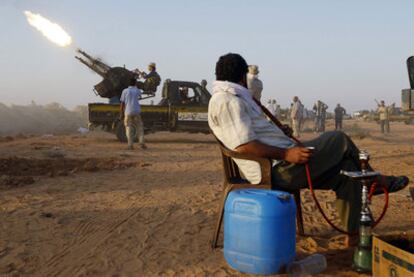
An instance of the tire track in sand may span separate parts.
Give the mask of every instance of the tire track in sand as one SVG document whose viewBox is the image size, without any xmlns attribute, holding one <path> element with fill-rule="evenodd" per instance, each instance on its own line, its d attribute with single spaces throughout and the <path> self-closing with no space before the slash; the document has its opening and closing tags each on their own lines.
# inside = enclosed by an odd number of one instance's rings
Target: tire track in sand
<svg viewBox="0 0 414 277">
<path fill-rule="evenodd" d="M 91 249 L 95 248 L 102 243 L 119 227 L 128 221 L 128 220 L 137 215 L 141 208 L 136 208 L 134 209 L 129 209 L 122 212 L 116 217 L 120 219 L 99 227 L 94 230 L 91 227 L 94 222 L 87 223 L 89 222 L 79 224 L 75 230 L 79 237 L 80 238 L 72 240 L 71 244 L 52 256 L 49 260 L 45 262 L 44 267 L 38 272 L 34 274 L 37 276 L 71 276 L 70 271 L 76 268 L 74 265 L 78 264 L 90 251 Z"/>
</svg>

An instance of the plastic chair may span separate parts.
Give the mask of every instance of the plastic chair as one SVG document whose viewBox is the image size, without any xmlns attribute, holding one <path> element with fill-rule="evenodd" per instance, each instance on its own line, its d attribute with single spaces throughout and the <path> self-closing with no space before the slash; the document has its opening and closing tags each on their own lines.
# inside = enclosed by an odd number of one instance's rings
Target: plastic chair
<svg viewBox="0 0 414 277">
<path fill-rule="evenodd" d="M 271 175 L 272 163 L 270 159 L 257 157 L 255 156 L 242 154 L 230 150 L 223 145 L 221 141 L 216 138 L 219 144 L 222 156 L 223 165 L 225 177 L 223 187 L 223 197 L 219 207 L 219 214 L 211 245 L 212 249 L 216 249 L 223 219 L 225 202 L 229 193 L 235 189 L 247 188 L 270 189 L 276 189 L 288 192 L 293 194 L 297 208 L 296 221 L 297 219 L 297 230 L 299 235 L 304 235 L 304 230 L 301 205 L 300 191 L 299 189 L 289 190 L 278 188 L 271 183 Z M 259 163 L 261 170 L 261 175 L 262 177 L 260 183 L 255 185 L 251 184 L 246 180 L 242 178 L 238 167 L 232 158 L 255 161 Z"/>
</svg>

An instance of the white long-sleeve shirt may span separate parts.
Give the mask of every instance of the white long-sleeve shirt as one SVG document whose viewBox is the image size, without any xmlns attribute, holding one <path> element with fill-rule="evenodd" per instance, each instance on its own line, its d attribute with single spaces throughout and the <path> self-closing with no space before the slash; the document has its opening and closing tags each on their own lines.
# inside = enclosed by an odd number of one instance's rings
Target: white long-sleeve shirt
<svg viewBox="0 0 414 277">
<path fill-rule="evenodd" d="M 256 75 L 248 73 L 247 76 L 247 85 L 249 90 L 252 95 L 256 100 L 260 101 L 263 88 L 263 84 L 261 80 Z"/>
<path fill-rule="evenodd" d="M 294 119 L 299 119 L 301 115 L 302 111 L 302 107 L 300 102 L 299 101 L 295 101 L 297 102 L 294 102 L 292 107 L 291 114 L 291 118 Z"/>
</svg>

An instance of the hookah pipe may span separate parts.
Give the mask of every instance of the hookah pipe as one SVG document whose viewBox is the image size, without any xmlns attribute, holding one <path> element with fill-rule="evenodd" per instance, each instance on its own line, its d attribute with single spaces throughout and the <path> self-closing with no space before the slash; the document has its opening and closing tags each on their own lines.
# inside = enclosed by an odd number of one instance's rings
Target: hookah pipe
<svg viewBox="0 0 414 277">
<path fill-rule="evenodd" d="M 305 168 L 307 179 L 308 184 L 311 194 L 318 209 L 325 220 L 332 228 L 341 233 L 349 235 L 355 235 L 359 232 L 349 232 L 342 229 L 337 226 L 329 219 L 324 211 L 321 206 L 317 198 L 313 188 L 313 184 L 311 176 L 310 168 L 308 163 L 306 163 Z M 296 142 L 299 146 L 303 146 L 303 144 L 300 140 L 293 136 L 292 131 L 288 126 L 283 124 L 265 107 L 260 103 L 257 99 L 253 98 L 254 102 L 261 108 L 268 118 L 278 127 L 289 137 Z M 385 200 L 384 206 L 381 214 L 378 219 L 373 222 L 372 228 L 378 225 L 383 218 L 387 210 L 388 206 L 389 197 L 387 188 L 381 183 L 381 187 L 384 192 Z M 370 190 L 368 194 L 368 202 L 371 202 L 372 197 L 378 184 L 376 181 L 371 186 Z M 361 170 L 365 173 L 368 169 L 368 158 L 364 159 L 360 159 L 361 163 Z"/>
</svg>

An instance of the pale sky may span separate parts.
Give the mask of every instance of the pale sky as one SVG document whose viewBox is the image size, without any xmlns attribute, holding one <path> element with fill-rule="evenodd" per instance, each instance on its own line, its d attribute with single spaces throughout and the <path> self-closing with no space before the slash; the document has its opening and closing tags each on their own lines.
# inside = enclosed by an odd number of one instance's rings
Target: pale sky
<svg viewBox="0 0 414 277">
<path fill-rule="evenodd" d="M 144 70 L 149 62 L 156 62 L 162 79 L 198 81 L 206 78 L 210 85 L 214 78 L 214 67 L 219 56 L 229 52 L 241 53 L 249 64 L 259 64 L 261 78 L 264 84 L 263 101 L 273 98 L 286 107 L 294 95 L 299 96 L 308 108 L 319 98 L 332 107 L 339 102 L 350 111 L 375 107 L 374 98 L 399 105 L 401 89 L 410 87 L 405 62 L 407 57 L 414 54 L 414 1 L 351 1 L 328 0 L 276 1 L 263 1 L 223 0 L 219 1 L 183 0 L 166 1 L 100 0 L 14 0 L 0 0 L 0 102 L 7 104 L 29 104 L 32 100 L 39 104 L 58 102 L 69 108 L 91 102 L 107 102 L 93 94 L 92 87 L 102 79 L 74 59 L 74 48 L 79 47 L 92 54 L 97 55 L 111 65 L 124 65 L 131 69 L 138 67 Z M 61 48 L 50 42 L 26 22 L 23 10 L 38 13 L 59 24 L 71 35 L 74 41 L 72 47 Z"/>
</svg>

